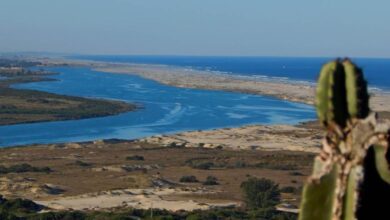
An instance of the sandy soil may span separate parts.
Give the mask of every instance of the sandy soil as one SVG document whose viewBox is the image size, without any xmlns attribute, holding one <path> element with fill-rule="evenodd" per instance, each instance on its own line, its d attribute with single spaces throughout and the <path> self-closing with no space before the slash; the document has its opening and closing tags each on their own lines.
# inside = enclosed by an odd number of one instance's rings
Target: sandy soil
<svg viewBox="0 0 390 220">
<path fill-rule="evenodd" d="M 320 150 L 323 131 L 313 128 L 302 127 L 286 125 L 274 125 L 270 126 L 258 125 L 254 125 L 250 126 L 245 126 L 237 128 L 228 128 L 205 131 L 195 131 L 187 132 L 171 135 L 159 135 L 138 140 L 136 141 L 154 144 L 158 144 L 163 146 L 180 147 L 195 147 L 243 150 L 264 150 L 275 151 L 280 150 L 297 151 L 317 153 Z"/>
<path fill-rule="evenodd" d="M 240 204 L 237 202 L 220 202 L 218 203 L 214 202 L 204 203 L 186 199 L 185 198 L 173 200 L 165 197 L 168 196 L 175 196 L 197 194 L 204 195 L 204 194 L 214 193 L 208 190 L 196 189 L 188 190 L 169 188 L 149 188 L 147 189 L 137 189 L 117 190 L 94 193 L 70 197 L 64 197 L 53 200 L 41 201 L 36 201 L 37 203 L 53 209 L 62 210 L 94 210 L 115 208 L 122 207 L 124 208 L 129 207 L 140 209 L 164 209 L 172 211 L 185 210 L 189 211 L 202 209 L 201 210 L 209 209 L 212 207 L 234 207 Z"/>
</svg>

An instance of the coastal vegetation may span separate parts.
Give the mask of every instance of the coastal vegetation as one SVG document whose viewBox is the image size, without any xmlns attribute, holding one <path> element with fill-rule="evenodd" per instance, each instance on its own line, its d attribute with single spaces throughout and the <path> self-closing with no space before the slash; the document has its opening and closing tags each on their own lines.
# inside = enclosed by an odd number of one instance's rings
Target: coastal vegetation
<svg viewBox="0 0 390 220">
<path fill-rule="evenodd" d="M 70 120 L 104 116 L 113 115 L 129 111 L 135 110 L 135 106 L 131 104 L 123 102 L 107 100 L 85 98 L 54 94 L 45 92 L 22 89 L 13 89 L 8 86 L 17 83 L 35 82 L 52 80 L 49 76 L 55 73 L 39 70 L 29 70 L 24 68 L 39 65 L 39 62 L 32 62 L 17 60 L 0 59 L 0 76 L 5 77 L 0 80 L 0 125 L 6 125 L 22 123 L 27 123 L 47 121 Z"/>
<path fill-rule="evenodd" d="M 76 159 L 75 164 L 81 167 L 90 167 L 93 165 L 90 163 L 79 160 L 77 160 Z"/>
<path fill-rule="evenodd" d="M 114 210 L 98 211 L 58 211 L 54 212 L 41 205 L 37 204 L 30 200 L 17 198 L 18 199 L 6 199 L 0 196 L 0 215 L 1 219 L 30 220 L 54 219 L 61 220 L 106 219 L 142 219 L 189 220 L 218 219 L 262 219 L 267 220 L 271 219 L 280 220 L 295 220 L 297 216 L 294 214 L 285 213 L 278 211 L 273 207 L 280 202 L 280 191 L 277 184 L 271 180 L 262 178 L 261 179 L 251 178 L 241 184 L 242 191 L 245 196 L 246 208 L 215 208 L 207 210 L 199 210 L 187 211 L 183 210 L 177 211 L 172 211 L 157 209 L 138 209 L 130 208 Z"/>
<path fill-rule="evenodd" d="M 195 183 L 199 182 L 195 176 L 191 175 L 192 176 L 182 176 L 179 181 L 185 183 Z"/>
<path fill-rule="evenodd" d="M 80 194 L 84 199 L 89 198 L 93 201 L 97 201 L 96 205 L 101 206 L 98 192 L 108 192 L 106 196 L 116 195 L 112 198 L 119 198 L 127 192 L 120 189 L 145 189 L 174 190 L 172 195 L 162 196 L 162 200 L 154 201 L 153 216 L 157 219 L 164 216 L 168 219 L 223 219 L 230 215 L 234 219 L 258 219 L 262 216 L 279 216 L 284 214 L 273 207 L 257 208 L 250 207 L 242 208 L 236 205 L 232 207 L 217 207 L 207 211 L 159 211 L 158 202 L 170 201 L 187 202 L 191 200 L 206 204 L 220 203 L 226 201 L 245 202 L 245 192 L 241 186 L 244 182 L 254 178 L 260 179 L 265 178 L 279 184 L 281 189 L 288 186 L 299 188 L 308 174 L 314 154 L 302 152 L 281 151 L 277 153 L 264 151 L 242 151 L 199 148 L 173 148 L 130 141 L 106 141 L 45 145 L 0 149 L 0 156 L 4 164 L 16 164 L 27 163 L 34 167 L 49 167 L 53 171 L 49 173 L 32 172 L 4 174 L 0 182 L 0 194 L 7 195 L 7 198 L 22 198 L 34 200 L 47 201 L 57 199 L 56 203 L 60 203 L 61 198 L 77 198 Z M 59 220 L 66 216 L 81 215 L 85 219 L 92 219 L 92 216 L 150 216 L 150 210 L 129 209 L 122 206 L 122 201 L 118 200 L 102 211 L 96 212 L 90 211 L 82 212 L 56 211 L 45 216 L 59 216 Z M 256 164 L 273 157 L 273 163 L 290 164 L 290 160 L 283 161 L 283 158 L 291 158 L 299 165 L 298 171 L 305 176 L 292 176 L 289 170 L 276 170 L 252 166 L 235 166 L 238 161 L 245 161 L 249 164 Z M 187 165 L 187 161 L 200 159 L 205 158 L 211 161 L 227 160 L 233 166 L 213 167 L 207 170 L 193 168 Z M 284 192 L 280 194 L 280 201 L 287 199 L 297 206 L 300 195 L 296 193 Z M 128 160 L 127 156 L 142 156 L 146 160 Z M 142 198 L 139 202 L 143 203 L 143 194 L 132 193 L 137 198 Z M 62 190 L 60 195 L 47 188 L 48 183 L 51 189 Z M 260 189 L 250 189 L 257 184 L 249 184 L 246 189 L 256 191 Z M 148 198 L 153 198 L 154 191 L 146 193 Z M 180 188 L 186 189 L 185 194 L 180 194 Z M 141 169 L 126 169 L 129 167 L 138 167 Z M 199 193 L 195 189 L 202 189 Z M 301 155 L 301 160 L 296 159 Z"/>
<path fill-rule="evenodd" d="M 279 155 L 275 154 L 269 154 L 271 155 L 266 155 L 259 161 L 255 163 L 248 161 L 238 159 L 240 158 L 222 157 L 206 157 L 192 158 L 186 161 L 187 165 L 195 169 L 207 170 L 212 169 L 235 168 L 259 168 L 276 170 L 280 170 L 291 171 L 292 174 L 297 176 L 301 173 L 297 172 L 294 172 L 294 170 L 298 170 L 302 167 L 308 166 L 310 163 L 308 159 L 312 157 L 309 154 L 305 156 L 300 155 L 288 154 Z M 303 161 L 302 157 L 306 157 Z M 283 163 L 279 162 L 283 160 Z"/>
<path fill-rule="evenodd" d="M 49 167 L 35 167 L 30 165 L 30 164 L 23 163 L 21 164 L 17 164 L 7 167 L 0 165 L 0 174 L 16 173 L 33 172 L 41 172 L 48 173 L 52 171 Z"/>
<path fill-rule="evenodd" d="M 127 155 L 126 160 L 128 160 L 143 161 L 144 159 L 144 157 L 139 155 L 134 155 L 130 156 L 128 156 Z"/>
<path fill-rule="evenodd" d="M 218 180 L 215 176 L 207 176 L 206 181 L 202 184 L 208 186 L 219 185 Z"/>
</svg>

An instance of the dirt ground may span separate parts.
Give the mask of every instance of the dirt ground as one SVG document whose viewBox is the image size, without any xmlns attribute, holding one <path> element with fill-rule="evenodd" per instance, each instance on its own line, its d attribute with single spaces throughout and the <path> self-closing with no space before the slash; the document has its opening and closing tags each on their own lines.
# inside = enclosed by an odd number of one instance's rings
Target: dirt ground
<svg viewBox="0 0 390 220">
<path fill-rule="evenodd" d="M 240 186 L 241 182 L 250 177 L 269 178 L 280 184 L 280 187 L 289 186 L 299 188 L 310 172 L 314 154 L 303 152 L 247 150 L 229 150 L 198 148 L 179 148 L 161 147 L 157 145 L 127 141 L 100 141 L 84 143 L 60 144 L 0 149 L 1 164 L 6 167 L 26 163 L 34 167 L 49 167 L 52 171 L 48 173 L 42 172 L 7 173 L 0 176 L 0 194 L 10 197 L 21 197 L 35 200 L 48 201 L 66 197 L 113 190 L 158 188 L 163 187 L 185 190 L 202 190 L 206 193 L 173 193 L 164 195 L 166 200 L 194 200 L 198 202 L 242 202 L 242 197 Z M 209 175 L 217 178 L 218 185 L 206 187 L 203 183 Z M 186 183 L 180 182 L 180 177 L 194 175 L 199 182 L 195 183 Z M 297 204 L 299 197 L 299 193 L 295 194 L 284 194 L 284 198 L 292 199 L 291 203 Z M 200 166 L 208 163 L 213 165 L 205 168 Z M 130 157 L 138 156 L 138 160 Z"/>
</svg>

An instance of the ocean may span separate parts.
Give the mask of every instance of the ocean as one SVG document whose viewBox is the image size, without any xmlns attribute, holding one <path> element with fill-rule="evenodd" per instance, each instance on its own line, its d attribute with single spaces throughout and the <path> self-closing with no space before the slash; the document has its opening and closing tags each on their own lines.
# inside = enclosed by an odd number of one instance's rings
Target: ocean
<svg viewBox="0 0 390 220">
<path fill-rule="evenodd" d="M 297 58 L 275 57 L 229 57 L 185 56 L 127 56 L 86 55 L 82 56 L 73 56 L 70 58 L 99 61 L 103 61 L 127 63 L 152 64 L 158 64 L 184 67 L 193 69 L 209 71 L 220 74 L 227 74 L 235 76 L 247 77 L 253 79 L 286 81 L 302 83 L 315 83 L 322 65 L 335 58 Z M 390 92 L 390 59 L 362 58 L 353 58 L 352 60 L 363 69 L 367 80 L 371 89 L 381 90 L 386 92 Z"/>
</svg>

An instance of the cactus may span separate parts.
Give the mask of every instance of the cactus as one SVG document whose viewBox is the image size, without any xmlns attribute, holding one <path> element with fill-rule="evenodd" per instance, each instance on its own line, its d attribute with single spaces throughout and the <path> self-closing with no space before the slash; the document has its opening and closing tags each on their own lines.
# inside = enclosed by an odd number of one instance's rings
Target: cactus
<svg viewBox="0 0 390 220">
<path fill-rule="evenodd" d="M 390 128 L 387 124 L 378 123 L 376 113 L 370 113 L 368 104 L 369 100 L 367 89 L 367 84 L 364 78 L 362 70 L 349 60 L 345 59 L 333 61 L 324 65 L 320 73 L 317 87 L 316 102 L 317 112 L 320 122 L 328 130 L 323 142 L 323 147 L 320 153 L 315 159 L 313 172 L 304 187 L 299 217 L 300 220 L 342 220 L 365 219 L 390 219 L 390 212 L 385 208 L 389 205 L 380 201 L 385 196 L 390 196 L 390 172 L 389 167 L 390 151 L 388 154 Z"/>
</svg>

